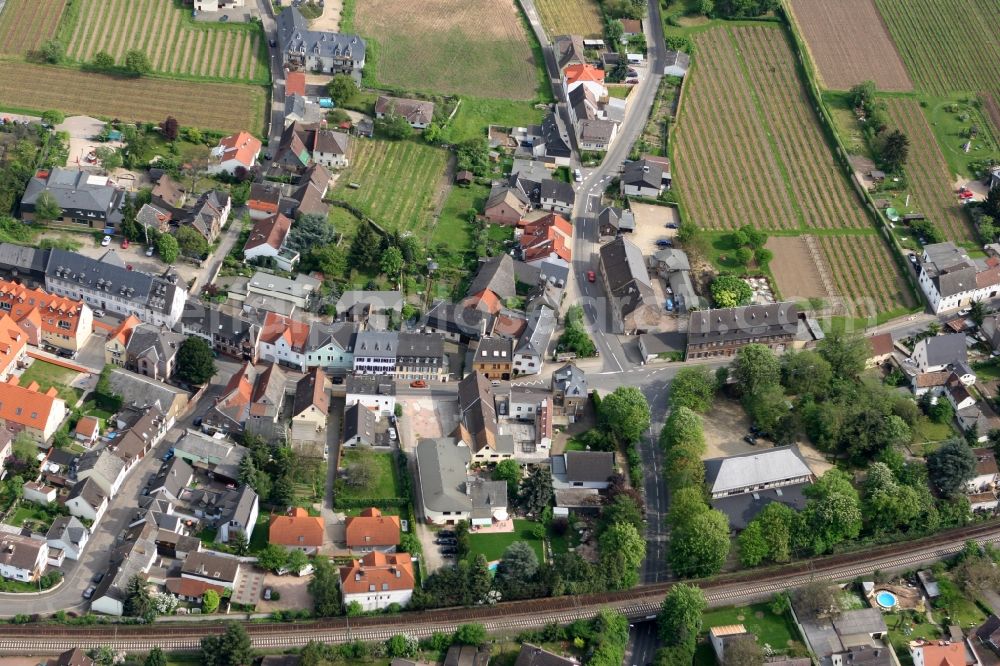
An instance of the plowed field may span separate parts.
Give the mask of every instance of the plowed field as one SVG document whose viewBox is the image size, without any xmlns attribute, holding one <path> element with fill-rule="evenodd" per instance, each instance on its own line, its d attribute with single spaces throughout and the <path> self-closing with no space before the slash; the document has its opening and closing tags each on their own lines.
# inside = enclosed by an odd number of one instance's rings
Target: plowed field
<svg viewBox="0 0 1000 666">
<path fill-rule="evenodd" d="M 0 53 L 22 55 L 36 49 L 45 41 L 55 36 L 60 17 L 66 4 L 66 0 L 8 0 L 0 14 Z"/>
</svg>

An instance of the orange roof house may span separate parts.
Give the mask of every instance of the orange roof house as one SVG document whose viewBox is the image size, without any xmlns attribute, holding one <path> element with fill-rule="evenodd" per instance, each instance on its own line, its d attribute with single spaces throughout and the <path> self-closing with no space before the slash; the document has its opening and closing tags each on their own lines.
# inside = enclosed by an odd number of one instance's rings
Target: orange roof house
<svg viewBox="0 0 1000 666">
<path fill-rule="evenodd" d="M 6 378 L 12 368 L 24 355 L 24 350 L 28 340 L 27 336 L 23 331 L 8 314 L 4 313 L 0 315 L 0 378 Z"/>
<path fill-rule="evenodd" d="M 133 315 L 129 315 L 126 319 L 122 320 L 118 326 L 109 332 L 105 344 L 105 363 L 112 364 L 123 367 L 127 364 L 126 347 L 133 330 L 143 322 Z"/>
<path fill-rule="evenodd" d="M 262 147 L 262 143 L 246 131 L 242 132 L 222 138 L 217 146 L 211 150 L 211 155 L 214 161 L 208 168 L 209 173 L 227 172 L 232 174 L 238 166 L 249 170 L 255 164 Z"/>
<path fill-rule="evenodd" d="M 285 96 L 294 94 L 305 98 L 306 90 L 306 79 L 305 72 L 299 71 L 289 71 L 285 77 Z"/>
<path fill-rule="evenodd" d="M 352 561 L 351 566 L 340 567 L 341 588 L 345 605 L 355 602 L 359 603 L 365 611 L 383 609 L 394 603 L 402 606 L 407 604 L 412 596 L 414 581 L 413 565 L 409 554 L 386 554 L 376 551 L 367 554 L 359 560 Z"/>
<path fill-rule="evenodd" d="M 571 240 L 572 236 L 572 226 L 567 220 L 558 214 L 551 213 L 541 218 L 523 224 L 520 242 L 524 262 L 529 263 L 549 258 L 554 254 L 568 263 L 572 260 Z"/>
<path fill-rule="evenodd" d="M 41 446 L 54 434 L 66 416 L 66 403 L 58 395 L 58 390 L 54 386 L 43 392 L 39 392 L 39 386 L 35 381 L 26 386 L 20 386 L 18 377 L 12 377 L 0 384 L 0 426 L 14 433 L 24 432 Z"/>
<path fill-rule="evenodd" d="M 915 641 L 910 643 L 911 655 L 915 666 L 967 666 L 965 646 L 963 642 L 937 641 L 926 643 Z"/>
<path fill-rule="evenodd" d="M 289 317 L 272 312 L 268 312 L 265 317 L 260 338 L 262 342 L 272 345 L 276 344 L 283 339 L 292 350 L 301 353 L 305 350 L 311 326 L 306 322 L 297 321 Z"/>
<path fill-rule="evenodd" d="M 30 342 L 39 347 L 43 341 L 59 347 L 77 350 L 85 343 L 92 331 L 92 311 L 82 301 L 48 293 L 42 289 L 31 289 L 21 284 L 0 279 L 0 304 L 27 334 Z"/>
<path fill-rule="evenodd" d="M 78 421 L 74 431 L 76 439 L 89 443 L 93 443 L 99 434 L 100 430 L 100 424 L 97 418 L 90 416 L 84 416 Z"/>
<path fill-rule="evenodd" d="M 322 518 L 309 516 L 305 509 L 296 507 L 287 515 L 273 515 L 270 520 L 269 531 L 269 543 L 307 552 L 314 552 L 323 545 L 325 530 Z"/>
<path fill-rule="evenodd" d="M 282 214 L 278 213 L 256 221 L 244 247 L 245 258 L 251 258 L 258 255 L 252 251 L 267 246 L 276 252 L 281 249 L 289 232 L 292 223 L 291 219 Z"/>
<path fill-rule="evenodd" d="M 359 516 L 347 518 L 345 523 L 346 543 L 348 548 L 363 551 L 393 549 L 400 543 L 400 520 L 398 516 L 385 516 L 376 508 L 370 508 L 362 511 Z"/>
<path fill-rule="evenodd" d="M 564 74 L 566 78 L 567 87 L 579 81 L 589 81 L 603 84 L 605 79 L 605 75 L 604 71 L 589 64 L 576 64 L 565 67 Z"/>
</svg>

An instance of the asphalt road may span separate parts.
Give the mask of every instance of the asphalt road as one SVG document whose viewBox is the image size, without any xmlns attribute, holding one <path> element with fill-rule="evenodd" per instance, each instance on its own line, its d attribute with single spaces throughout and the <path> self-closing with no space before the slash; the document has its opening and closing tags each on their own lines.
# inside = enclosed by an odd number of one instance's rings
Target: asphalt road
<svg viewBox="0 0 1000 666">
<path fill-rule="evenodd" d="M 642 620 L 630 624 L 629 642 L 627 647 L 624 665 L 645 666 L 653 662 L 659 643 L 657 632 L 657 626 L 655 620 Z"/>
<path fill-rule="evenodd" d="M 271 107 L 266 119 L 269 139 L 268 144 L 268 149 L 272 154 L 276 151 L 284 126 L 284 72 L 282 66 L 282 59 L 277 48 L 267 47 L 270 59 L 270 68 L 272 80 L 272 94 Z M 271 39 L 277 41 L 277 28 L 272 6 L 270 0 L 257 0 L 258 9 L 266 39 L 269 45 Z"/>
</svg>

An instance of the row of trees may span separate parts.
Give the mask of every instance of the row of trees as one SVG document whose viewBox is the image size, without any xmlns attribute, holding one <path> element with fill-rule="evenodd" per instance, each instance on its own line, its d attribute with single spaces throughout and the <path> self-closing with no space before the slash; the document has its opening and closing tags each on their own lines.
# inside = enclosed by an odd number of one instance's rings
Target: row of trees
<svg viewBox="0 0 1000 666">
<path fill-rule="evenodd" d="M 864 124 L 863 131 L 866 142 L 878 165 L 887 172 L 897 173 L 904 167 L 908 157 L 909 147 L 909 139 L 900 129 L 890 127 L 888 114 L 884 102 L 876 98 L 876 87 L 873 81 L 866 81 L 854 86 L 849 92 L 849 100 L 856 113 Z"/>
<path fill-rule="evenodd" d="M 88 65 L 89 69 L 107 73 L 121 73 L 136 76 L 141 76 L 149 73 L 152 69 L 151 61 L 146 53 L 139 49 L 131 49 L 126 52 L 121 67 L 117 64 L 113 56 L 105 51 L 98 51 Z M 66 59 L 66 47 L 59 39 L 51 39 L 42 43 L 37 54 L 40 59 L 51 64 L 62 64 Z"/>
</svg>

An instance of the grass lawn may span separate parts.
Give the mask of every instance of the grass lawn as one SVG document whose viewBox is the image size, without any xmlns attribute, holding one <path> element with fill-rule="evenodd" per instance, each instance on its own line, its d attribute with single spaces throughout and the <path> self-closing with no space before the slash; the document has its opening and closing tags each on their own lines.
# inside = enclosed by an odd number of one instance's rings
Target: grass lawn
<svg viewBox="0 0 1000 666">
<path fill-rule="evenodd" d="M 489 188 L 483 185 L 473 184 L 469 186 L 452 186 L 431 235 L 431 245 L 446 244 L 451 249 L 458 252 L 465 252 L 469 250 L 472 242 L 472 224 L 469 218 L 470 211 L 480 212 L 489 194 Z"/>
<path fill-rule="evenodd" d="M 587 449 L 585 444 L 575 438 L 569 438 L 566 443 L 564 451 L 586 451 Z"/>
<path fill-rule="evenodd" d="M 931 640 L 942 637 L 939 625 L 924 623 L 915 623 L 904 613 L 884 613 L 884 618 L 889 631 L 889 639 L 900 661 L 903 666 L 912 666 L 912 661 L 908 645 L 910 641 L 920 638 Z"/>
<path fill-rule="evenodd" d="M 462 97 L 461 103 L 455 116 L 446 128 L 444 134 L 444 141 L 451 143 L 457 143 L 465 140 L 485 137 L 487 129 L 490 124 L 505 126 L 524 126 L 541 123 L 545 111 L 534 108 L 534 102 L 470 97 Z"/>
<path fill-rule="evenodd" d="M 544 561 L 542 546 L 542 541 L 535 538 L 532 532 L 534 526 L 541 523 L 528 520 L 514 520 L 515 532 L 504 533 L 470 534 L 470 558 L 482 553 L 488 561 L 499 560 L 505 549 L 515 541 L 525 541 L 534 549 L 540 561 Z"/>
<path fill-rule="evenodd" d="M 23 502 L 17 509 L 5 522 L 10 525 L 17 527 L 23 526 L 25 520 L 30 520 L 46 524 L 51 526 L 51 520 L 47 514 L 41 511 L 39 507 L 32 502 Z"/>
<path fill-rule="evenodd" d="M 373 480 L 367 487 L 355 488 L 339 482 L 337 496 L 347 498 L 392 498 L 400 496 L 400 487 L 396 462 L 392 453 L 380 453 L 369 451 L 350 450 L 344 453 L 341 462 L 341 470 L 348 467 L 365 456 L 370 456 L 374 463 L 375 472 Z"/>
<path fill-rule="evenodd" d="M 971 177 L 975 175 L 970 168 L 970 163 L 988 159 L 1000 160 L 1000 146 L 991 132 L 991 125 L 985 119 L 985 113 L 966 102 L 960 96 L 952 99 L 932 98 L 924 101 L 923 109 L 943 155 L 949 166 L 949 173 L 956 173 Z M 969 153 L 962 150 L 968 139 L 965 133 L 973 124 L 979 131 L 975 139 L 971 141 Z"/>
<path fill-rule="evenodd" d="M 755 605 L 723 608 L 706 611 L 703 616 L 703 627 L 706 631 L 711 627 L 724 625 L 743 624 L 749 632 L 754 634 L 761 645 L 768 644 L 777 652 L 786 651 L 795 642 L 799 642 L 800 638 L 796 629 L 787 615 L 776 615 L 770 611 L 770 604 L 757 604 Z"/>
<path fill-rule="evenodd" d="M 954 429 L 950 423 L 939 424 L 934 422 L 925 416 L 921 415 L 914 429 L 914 442 L 922 444 L 933 443 L 945 441 L 955 434 Z"/>
<path fill-rule="evenodd" d="M 67 408 L 71 408 L 83 394 L 81 390 L 69 387 L 70 383 L 75 379 L 79 373 L 45 361 L 35 360 L 21 376 L 19 384 L 25 387 L 33 381 L 38 383 L 40 391 L 44 392 L 53 386 L 57 389 L 59 397 L 66 401 Z"/>
<path fill-rule="evenodd" d="M 96 402 L 92 400 L 87 400 L 82 406 L 82 413 L 87 416 L 92 416 L 106 422 L 114 415 L 111 412 L 97 407 Z"/>
<path fill-rule="evenodd" d="M 265 514 L 259 514 L 249 544 L 249 552 L 252 554 L 262 551 L 268 545 L 269 523 L 269 515 Z"/>
<path fill-rule="evenodd" d="M 303 458 L 297 459 L 294 477 L 294 495 L 295 505 L 311 509 L 311 504 L 322 501 L 325 492 L 327 464 L 323 459 Z"/>
</svg>

